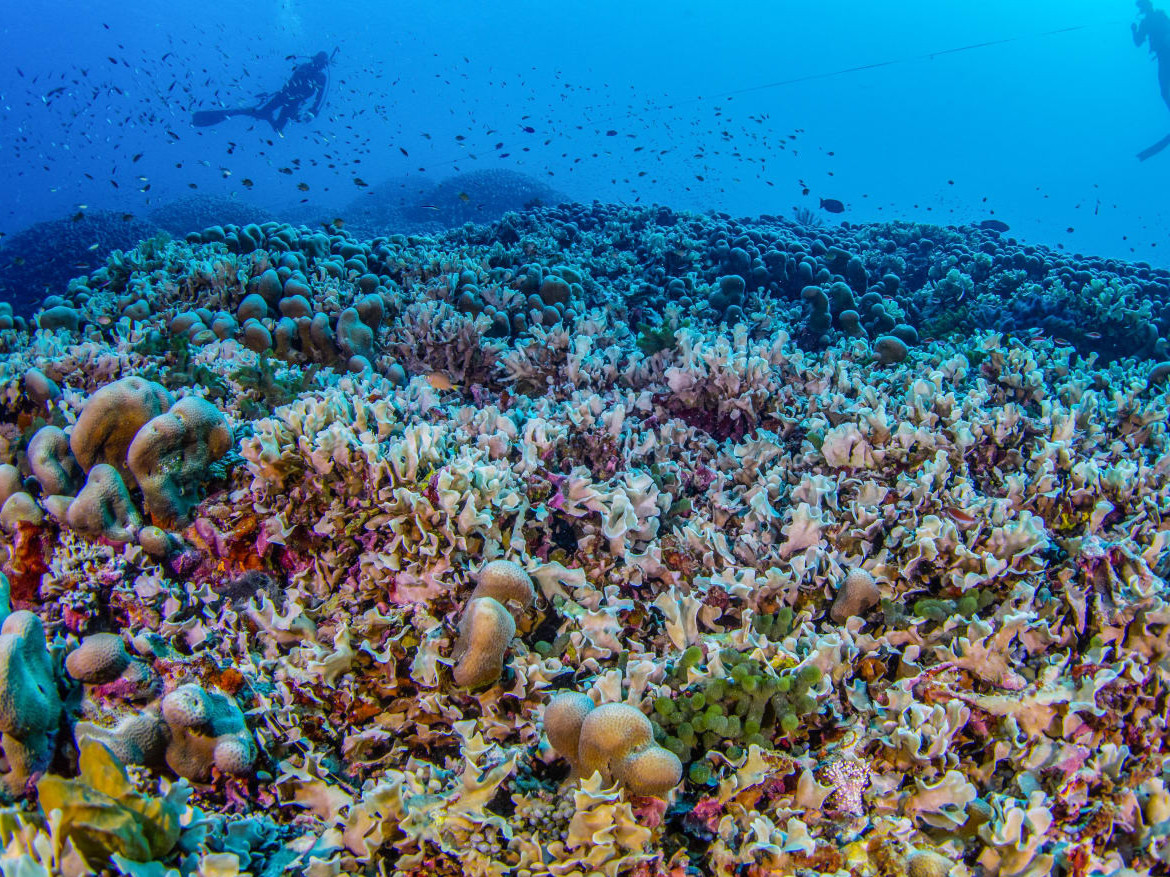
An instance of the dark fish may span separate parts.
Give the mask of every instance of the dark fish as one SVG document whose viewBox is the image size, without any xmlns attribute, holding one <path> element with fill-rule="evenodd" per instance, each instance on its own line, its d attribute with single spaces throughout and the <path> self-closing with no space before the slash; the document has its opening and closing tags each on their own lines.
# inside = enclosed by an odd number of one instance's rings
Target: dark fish
<svg viewBox="0 0 1170 877">
<path fill-rule="evenodd" d="M 409 154 L 405 148 L 401 147 L 399 147 L 400 151 L 404 156 L 408 157 L 410 155 Z"/>
<path fill-rule="evenodd" d="M 529 126 L 524 126 L 523 129 L 525 133 L 535 133 L 535 129 L 533 127 Z"/>
<path fill-rule="evenodd" d="M 845 206 L 840 200 L 829 198 L 819 198 L 819 204 L 820 208 L 828 212 L 836 214 L 844 212 Z"/>
<path fill-rule="evenodd" d="M 132 158 L 132 162 L 137 162 L 143 157 L 143 153 L 136 153 Z"/>
<path fill-rule="evenodd" d="M 618 132 L 615 130 L 611 129 L 606 131 L 606 136 L 616 136 Z"/>
<path fill-rule="evenodd" d="M 993 219 L 988 219 L 979 222 L 977 227 L 983 230 L 993 231 L 1003 233 L 1009 230 L 1008 224 L 999 220 Z"/>
<path fill-rule="evenodd" d="M 299 182 L 297 186 L 298 190 L 303 191 L 309 191 L 310 188 L 308 184 L 303 182 Z"/>
<path fill-rule="evenodd" d="M 368 187 L 367 183 L 359 177 L 354 177 L 353 180 L 354 185 L 361 187 Z"/>
<path fill-rule="evenodd" d="M 252 180 L 248 178 L 244 178 L 241 182 L 243 186 L 250 189 L 254 184 Z"/>
<path fill-rule="evenodd" d="M 464 192 L 460 192 L 457 197 L 463 202 L 467 202 L 470 200 L 470 196 Z"/>
</svg>

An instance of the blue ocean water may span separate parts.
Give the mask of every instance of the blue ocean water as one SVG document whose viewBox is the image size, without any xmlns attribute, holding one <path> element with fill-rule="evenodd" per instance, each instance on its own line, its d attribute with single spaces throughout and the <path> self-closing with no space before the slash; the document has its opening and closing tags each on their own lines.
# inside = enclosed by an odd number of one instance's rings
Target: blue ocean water
<svg viewBox="0 0 1170 877">
<path fill-rule="evenodd" d="M 1170 152 L 1141 163 L 1135 153 L 1170 132 L 1170 113 L 1159 98 L 1154 60 L 1130 39 L 1135 7 L 1124 0 L 932 2 L 600 2 L 585 4 L 431 2 L 164 4 L 140 1 L 62 6 L 41 2 L 11 5 L 0 30 L 0 117 L 2 124 L 0 228 L 8 237 L 31 224 L 103 209 L 138 218 L 185 196 L 216 196 L 303 218 L 308 210 L 340 215 L 391 191 L 423 193 L 453 174 L 493 168 L 522 173 L 574 199 L 648 203 L 742 215 L 817 210 L 821 198 L 841 200 L 846 210 L 825 221 L 899 219 L 948 224 L 1000 219 L 1019 238 L 1073 251 L 1165 263 Z M 248 103 L 281 87 L 300 56 L 337 48 L 325 110 L 311 122 L 291 124 L 278 136 L 265 122 L 239 117 L 207 129 L 190 126 L 192 110 Z"/>
</svg>

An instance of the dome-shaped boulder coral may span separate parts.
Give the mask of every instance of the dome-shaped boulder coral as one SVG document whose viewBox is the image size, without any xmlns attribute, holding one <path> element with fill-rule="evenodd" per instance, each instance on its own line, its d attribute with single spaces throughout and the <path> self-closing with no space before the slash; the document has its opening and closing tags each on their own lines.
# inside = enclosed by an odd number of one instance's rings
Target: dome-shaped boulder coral
<svg viewBox="0 0 1170 877">
<path fill-rule="evenodd" d="M 456 683 L 462 687 L 477 688 L 492 684 L 502 675 L 505 658 L 516 629 L 515 622 L 511 614 L 505 606 L 492 597 L 478 597 L 470 600 L 465 608 L 459 624 L 459 635 L 452 656 L 455 662 L 453 676 Z"/>
<path fill-rule="evenodd" d="M 46 425 L 36 432 L 30 441 L 27 450 L 29 466 L 41 487 L 44 495 L 74 495 L 82 482 L 83 474 L 71 451 L 68 438 L 58 426 Z"/>
<path fill-rule="evenodd" d="M 833 621 L 842 624 L 851 617 L 862 615 L 880 602 L 880 590 L 872 574 L 863 568 L 858 567 L 850 570 L 840 584 L 830 611 L 830 616 Z"/>
<path fill-rule="evenodd" d="M 15 466 L 6 463 L 0 465 L 0 508 L 13 495 L 23 490 L 23 481 L 19 471 Z"/>
<path fill-rule="evenodd" d="M 46 405 L 61 398 L 61 390 L 57 383 L 47 376 L 41 369 L 33 367 L 27 370 L 24 374 L 22 381 L 23 390 L 30 399 L 39 405 Z"/>
<path fill-rule="evenodd" d="M 85 683 L 99 684 L 111 681 L 119 677 L 130 663 L 131 659 L 125 648 L 125 643 L 119 635 L 112 633 L 97 633 L 86 637 L 78 648 L 69 654 L 65 662 L 66 672 L 75 680 Z"/>
<path fill-rule="evenodd" d="M 68 526 L 81 536 L 91 539 L 103 538 L 110 542 L 119 544 L 133 542 L 142 523 L 141 517 L 134 505 L 124 481 L 115 467 L 102 463 L 91 468 L 85 485 L 68 507 L 65 515 Z"/>
<path fill-rule="evenodd" d="M 11 795 L 23 795 L 30 780 L 48 767 L 61 711 L 61 701 L 58 693 L 41 621 L 34 613 L 22 610 L 11 613 L 0 626 L 0 734 L 0 743 L 7 766 L 3 780 Z"/>
<path fill-rule="evenodd" d="M 477 584 L 471 596 L 472 600 L 483 597 L 489 597 L 506 606 L 513 603 L 522 613 L 532 605 L 535 595 L 535 590 L 531 577 L 521 565 L 513 561 L 500 559 L 488 562 L 480 570 L 477 577 Z"/>
<path fill-rule="evenodd" d="M 200 500 L 198 485 L 206 477 L 208 466 L 226 453 L 232 444 L 232 433 L 225 418 L 213 404 L 201 398 L 189 396 L 174 404 L 167 413 L 155 417 L 140 429 L 129 448 L 128 464 L 143 492 L 145 508 L 157 524 L 171 526 L 184 520 Z"/>
<path fill-rule="evenodd" d="M 10 533 L 16 532 L 20 524 L 30 524 L 37 527 L 43 522 L 44 514 L 32 496 L 25 491 L 17 491 L 6 499 L 0 509 L 0 528 Z"/>
<path fill-rule="evenodd" d="M 124 481 L 128 481 L 131 474 L 126 462 L 127 453 L 131 444 L 141 427 L 170 408 L 174 401 L 170 393 L 160 384 L 135 376 L 131 376 L 107 385 L 98 390 L 88 399 L 71 432 L 70 444 L 74 457 L 87 473 L 97 464 L 104 463 L 116 468 Z"/>
<path fill-rule="evenodd" d="M 590 697 L 582 692 L 566 691 L 555 696 L 545 708 L 544 717 L 545 732 L 553 748 L 568 760 L 576 772 L 579 764 L 578 751 L 581 727 L 585 718 L 596 706 Z"/>
<path fill-rule="evenodd" d="M 375 331 L 364 322 L 359 311 L 353 307 L 344 309 L 338 316 L 336 333 L 337 343 L 348 356 L 362 356 L 370 360 L 374 355 Z"/>
<path fill-rule="evenodd" d="M 187 683 L 170 692 L 162 701 L 162 716 L 171 733 L 165 756 L 168 766 L 179 775 L 193 781 L 206 781 L 211 775 L 212 766 L 224 774 L 244 776 L 251 774 L 257 755 L 256 746 L 245 722 L 243 713 L 233 699 L 220 693 L 207 691 L 196 683 Z"/>
<path fill-rule="evenodd" d="M 90 721 L 78 721 L 74 727 L 74 736 L 79 749 L 89 741 L 102 742 L 124 765 L 153 766 L 162 763 L 167 744 L 167 726 L 155 709 L 148 709 L 144 711 L 125 715 L 110 728 Z"/>
<path fill-rule="evenodd" d="M 873 344 L 873 349 L 881 364 L 888 365 L 902 362 L 908 357 L 909 349 L 905 341 L 896 335 L 891 334 L 878 337 Z"/>
<path fill-rule="evenodd" d="M 57 305 L 41 312 L 37 317 L 37 324 L 40 329 L 52 332 L 62 329 L 72 332 L 76 332 L 80 326 L 81 314 L 71 306 L 65 305 Z"/>
<path fill-rule="evenodd" d="M 551 745 L 569 759 L 578 775 L 588 777 L 597 771 L 605 782 L 618 782 L 632 794 L 638 796 L 665 797 L 682 779 L 682 763 L 675 754 L 655 744 L 651 722 L 639 709 L 623 703 L 611 703 L 593 708 L 588 697 L 575 691 L 556 696 L 546 708 L 545 726 Z M 574 744 L 574 727 L 577 732 Z"/>
</svg>

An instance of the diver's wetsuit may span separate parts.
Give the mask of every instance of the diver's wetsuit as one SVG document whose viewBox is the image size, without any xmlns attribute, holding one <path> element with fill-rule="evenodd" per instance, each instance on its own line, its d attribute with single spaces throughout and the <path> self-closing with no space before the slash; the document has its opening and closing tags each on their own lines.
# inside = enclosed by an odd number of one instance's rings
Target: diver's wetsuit
<svg viewBox="0 0 1170 877">
<path fill-rule="evenodd" d="M 248 114 L 268 121 L 277 132 L 281 132 L 290 120 L 301 115 L 302 107 L 311 99 L 316 98 L 306 115 L 309 119 L 315 117 L 324 101 L 327 83 L 326 72 L 329 57 L 321 51 L 312 60 L 296 67 L 291 77 L 282 89 Z"/>
<path fill-rule="evenodd" d="M 1148 41 L 1149 51 L 1158 61 L 1158 78 L 1162 97 L 1165 104 L 1170 108 L 1170 18 L 1165 11 L 1154 9 L 1149 0 L 1139 0 L 1138 6 L 1141 19 L 1132 25 L 1132 34 L 1135 45 L 1139 46 Z"/>
<path fill-rule="evenodd" d="M 330 56 L 320 51 L 309 61 L 297 66 L 289 80 L 276 95 L 265 96 L 259 106 L 196 111 L 191 122 L 197 127 L 204 127 L 216 124 L 230 117 L 244 115 L 268 121 L 279 134 L 291 120 L 306 120 L 316 117 L 324 103 L 327 91 Z"/>
</svg>

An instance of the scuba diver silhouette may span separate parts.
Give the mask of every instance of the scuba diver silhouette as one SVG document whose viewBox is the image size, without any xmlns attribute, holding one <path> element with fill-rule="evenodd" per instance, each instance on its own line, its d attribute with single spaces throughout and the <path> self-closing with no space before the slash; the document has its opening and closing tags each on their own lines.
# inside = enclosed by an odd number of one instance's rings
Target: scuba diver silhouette
<svg viewBox="0 0 1170 877">
<path fill-rule="evenodd" d="M 320 51 L 308 61 L 297 66 L 286 84 L 276 94 L 260 96 L 258 106 L 196 111 L 191 122 L 197 127 L 211 126 L 233 116 L 244 115 L 267 121 L 279 134 L 290 121 L 308 121 L 316 117 L 324 103 L 328 88 L 328 66 L 338 50 L 334 48 L 332 56 Z"/>
<path fill-rule="evenodd" d="M 1151 0 L 1136 0 L 1140 19 L 1131 25 L 1131 31 L 1135 47 L 1147 42 L 1150 54 L 1155 57 L 1158 65 L 1158 80 L 1163 101 L 1170 109 L 1170 17 L 1162 10 L 1154 9 Z M 1166 148 L 1170 143 L 1170 135 L 1139 153 L 1138 158 L 1144 161 Z"/>
</svg>

